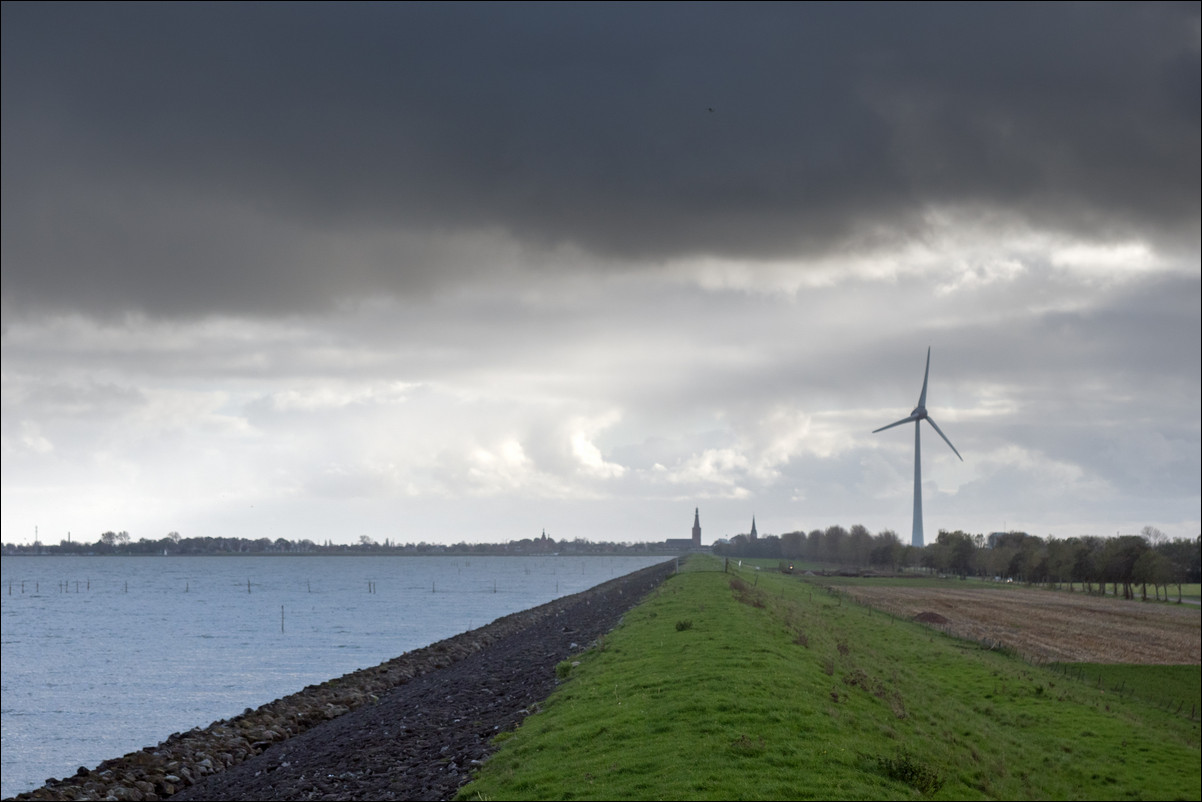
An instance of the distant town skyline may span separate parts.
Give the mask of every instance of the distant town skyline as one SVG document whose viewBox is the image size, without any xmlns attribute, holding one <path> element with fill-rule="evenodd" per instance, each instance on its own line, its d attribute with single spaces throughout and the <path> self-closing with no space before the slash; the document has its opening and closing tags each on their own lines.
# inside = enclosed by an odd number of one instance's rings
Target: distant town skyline
<svg viewBox="0 0 1202 802">
<path fill-rule="evenodd" d="M 1202 531 L 1202 268 L 1199 4 L 595 4 L 2 4 L 3 21 L 0 525 L 3 542 L 93 540 L 108 529 L 154 540 L 163 536 L 498 543 L 545 530 L 557 539 L 648 543 L 689 536 L 689 511 L 701 506 L 707 542 L 744 532 L 754 514 L 761 535 L 856 524 L 910 538 L 914 444 L 871 430 L 900 417 L 930 345 L 934 414 L 965 458 L 928 446 L 922 468 L 925 532 L 1022 530 L 1041 537 L 1135 534 L 1148 524 L 1177 539 Z"/>
</svg>

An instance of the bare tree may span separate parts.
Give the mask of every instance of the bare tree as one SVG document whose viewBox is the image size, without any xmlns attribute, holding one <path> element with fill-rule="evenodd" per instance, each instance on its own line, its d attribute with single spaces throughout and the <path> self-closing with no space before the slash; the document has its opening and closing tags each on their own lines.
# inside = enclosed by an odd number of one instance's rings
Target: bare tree
<svg viewBox="0 0 1202 802">
<path fill-rule="evenodd" d="M 1164 532 L 1153 526 L 1149 525 L 1143 527 L 1140 534 L 1148 543 L 1151 547 L 1156 548 L 1164 543 L 1168 542 L 1168 537 Z"/>
</svg>

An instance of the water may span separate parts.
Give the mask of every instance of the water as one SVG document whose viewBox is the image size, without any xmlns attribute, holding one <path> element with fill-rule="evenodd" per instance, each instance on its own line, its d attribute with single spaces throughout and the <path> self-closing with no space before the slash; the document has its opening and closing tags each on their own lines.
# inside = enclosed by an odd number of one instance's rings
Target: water
<svg viewBox="0 0 1202 802">
<path fill-rule="evenodd" d="M 350 671 L 380 663 L 408 651 L 661 561 L 663 557 L 442 557 L 359 556 L 227 557 L 5 557 L 0 575 L 0 795 L 6 797 L 164 739 L 169 734 L 209 724 Z"/>
</svg>

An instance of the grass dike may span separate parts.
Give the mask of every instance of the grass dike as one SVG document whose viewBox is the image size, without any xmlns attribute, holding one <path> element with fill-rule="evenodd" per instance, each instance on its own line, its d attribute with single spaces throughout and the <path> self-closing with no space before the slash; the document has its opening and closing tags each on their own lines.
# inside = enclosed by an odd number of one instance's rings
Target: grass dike
<svg viewBox="0 0 1202 802">
<path fill-rule="evenodd" d="M 562 683 L 537 713 L 494 740 L 497 750 L 459 794 L 460 800 L 543 799 L 1199 799 L 1202 780 L 1198 717 L 1139 696 L 1118 694 L 1061 666 L 1029 664 L 1011 652 L 991 649 L 879 611 L 799 577 L 734 565 L 697 554 L 582 657 L 557 669 Z M 1153 687 L 1158 666 L 1141 666 Z"/>
</svg>

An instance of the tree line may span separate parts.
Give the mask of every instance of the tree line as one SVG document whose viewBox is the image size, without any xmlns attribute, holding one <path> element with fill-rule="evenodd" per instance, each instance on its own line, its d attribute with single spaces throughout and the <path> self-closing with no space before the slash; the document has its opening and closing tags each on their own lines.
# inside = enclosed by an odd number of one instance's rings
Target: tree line
<svg viewBox="0 0 1202 802">
<path fill-rule="evenodd" d="M 994 533 L 987 535 L 941 530 L 935 541 L 920 549 L 903 543 L 896 533 L 888 529 L 874 535 L 858 524 L 847 530 L 840 526 L 759 537 L 753 541 L 745 534 L 715 545 L 714 552 L 725 556 L 771 558 L 818 563 L 858 571 L 871 570 L 896 571 L 918 568 L 947 575 L 992 578 L 1034 584 L 1081 586 L 1088 592 L 1101 591 L 1110 584 L 1112 593 L 1133 599 L 1137 591 L 1146 599 L 1150 586 L 1157 599 L 1174 584 L 1180 598 L 1180 585 L 1202 581 L 1202 537 L 1170 539 L 1155 527 L 1147 526 L 1137 535 L 1043 538 L 1023 532 Z"/>
<path fill-rule="evenodd" d="M 1133 599 L 1137 591 L 1146 599 L 1149 585 L 1157 599 L 1174 586 L 1202 581 L 1202 539 L 1170 539 L 1153 526 L 1145 527 L 1138 536 L 1043 538 L 1022 532 L 979 534 L 941 530 L 934 542 L 921 549 L 903 543 L 896 533 L 887 529 L 874 535 L 861 524 L 847 529 L 839 526 L 755 538 L 743 534 L 715 544 L 712 551 L 719 555 L 809 562 L 857 572 L 869 570 L 893 572 L 916 569 L 963 577 L 973 576 L 1033 584 L 1080 585 L 1090 593 L 1111 584 L 1111 593 Z M 3 544 L 4 555 L 68 554 L 83 555 L 358 554 L 525 554 L 640 554 L 665 552 L 665 543 L 592 542 L 581 538 L 558 541 L 547 535 L 498 543 L 461 543 L 451 544 L 379 542 L 364 534 L 355 544 L 316 543 L 310 539 L 186 537 L 172 531 L 162 538 L 133 540 L 127 532 L 106 531 L 94 542 L 72 541 L 69 536 L 58 544 Z"/>
</svg>

